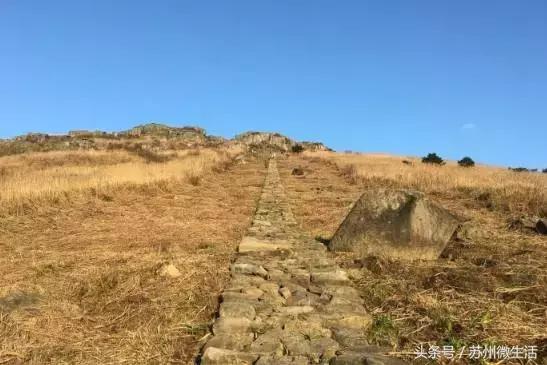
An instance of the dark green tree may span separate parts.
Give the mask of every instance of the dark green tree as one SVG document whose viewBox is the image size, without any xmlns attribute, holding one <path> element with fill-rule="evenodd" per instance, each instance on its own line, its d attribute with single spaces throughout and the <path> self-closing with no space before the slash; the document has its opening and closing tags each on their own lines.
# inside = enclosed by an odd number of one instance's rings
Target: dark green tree
<svg viewBox="0 0 547 365">
<path fill-rule="evenodd" d="M 428 155 L 422 158 L 422 162 L 425 163 L 436 164 L 440 165 L 444 165 L 445 163 L 443 159 L 435 153 L 429 153 Z"/>
<path fill-rule="evenodd" d="M 458 165 L 464 167 L 472 167 L 476 164 L 475 163 L 472 158 L 471 158 L 467 156 L 458 161 Z"/>
</svg>

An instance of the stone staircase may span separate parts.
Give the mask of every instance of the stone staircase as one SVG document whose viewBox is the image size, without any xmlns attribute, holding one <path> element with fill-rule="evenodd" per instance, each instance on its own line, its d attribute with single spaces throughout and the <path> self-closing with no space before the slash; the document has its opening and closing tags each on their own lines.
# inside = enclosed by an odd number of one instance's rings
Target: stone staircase
<svg viewBox="0 0 547 365">
<path fill-rule="evenodd" d="M 237 258 L 231 266 L 231 281 L 222 294 L 219 315 L 212 328 L 213 336 L 209 338 L 196 361 L 202 365 L 219 364 L 225 365 L 238 364 L 272 365 L 299 364 L 400 364 L 400 360 L 383 355 L 378 347 L 368 345 L 364 331 L 371 323 L 371 317 L 364 308 L 359 294 L 353 287 L 346 273 L 328 255 L 324 245 L 303 234 L 297 227 L 281 184 L 275 160 L 271 160 L 260 201 L 251 227 L 239 245 Z"/>
</svg>

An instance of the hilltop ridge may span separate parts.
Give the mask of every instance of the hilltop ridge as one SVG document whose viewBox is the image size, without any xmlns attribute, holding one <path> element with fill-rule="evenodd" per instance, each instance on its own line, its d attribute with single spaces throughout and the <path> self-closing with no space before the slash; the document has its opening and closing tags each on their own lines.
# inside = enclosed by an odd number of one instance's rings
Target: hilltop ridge
<svg viewBox="0 0 547 365">
<path fill-rule="evenodd" d="M 201 146 L 206 147 L 235 144 L 242 145 L 253 150 L 266 148 L 281 151 L 289 151 L 298 145 L 304 150 L 331 150 L 320 142 L 299 142 L 278 133 L 251 131 L 239 134 L 231 139 L 207 134 L 205 129 L 195 126 L 172 126 L 155 122 L 138 125 L 130 129 L 117 132 L 109 132 L 97 130 L 71 130 L 64 134 L 52 134 L 36 132 L 29 133 L 0 141 L 0 156 L 16 154 L 27 152 L 44 152 L 57 150 L 114 149 L 120 148 L 130 143 L 156 149 L 177 149 L 192 148 Z"/>
</svg>

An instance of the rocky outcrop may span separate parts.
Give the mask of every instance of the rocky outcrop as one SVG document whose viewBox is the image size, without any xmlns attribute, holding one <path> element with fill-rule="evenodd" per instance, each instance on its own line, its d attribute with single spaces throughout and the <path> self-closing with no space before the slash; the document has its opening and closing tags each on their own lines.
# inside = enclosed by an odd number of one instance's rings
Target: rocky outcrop
<svg viewBox="0 0 547 365">
<path fill-rule="evenodd" d="M 317 151 L 333 151 L 333 150 L 329 148 L 322 143 L 318 142 L 311 142 L 303 141 L 305 142 L 300 142 L 300 143 L 304 149 L 305 150 L 314 152 Z"/>
<path fill-rule="evenodd" d="M 262 132 L 246 132 L 235 136 L 235 140 L 245 145 L 250 146 L 256 146 L 265 145 L 277 148 L 283 151 L 290 151 L 292 147 L 296 144 L 296 142 L 278 133 Z"/>
<path fill-rule="evenodd" d="M 118 133 L 118 136 L 137 137 L 148 136 L 152 136 L 172 138 L 179 138 L 197 140 L 202 141 L 206 141 L 206 134 L 204 129 L 197 127 L 188 126 L 182 127 L 173 127 L 157 123 L 147 123 L 149 124 L 139 125 L 129 130 Z"/>
<path fill-rule="evenodd" d="M 103 131 L 95 130 L 97 131 L 83 130 L 72 130 L 68 132 L 68 136 L 74 138 L 109 138 L 109 137 L 113 138 L 114 136 L 113 134 Z"/>
<path fill-rule="evenodd" d="M 319 142 L 297 142 L 278 133 L 254 132 L 243 133 L 230 140 L 222 137 L 207 135 L 204 129 L 192 126 L 174 127 L 158 123 L 146 123 L 125 131 L 117 132 L 110 132 L 86 130 L 72 130 L 62 135 L 54 135 L 43 133 L 31 133 L 6 140 L 0 140 L 0 156 L 28 152 L 83 149 L 101 149 L 108 145 L 112 148 L 122 148 L 123 139 L 146 144 L 166 142 L 162 147 L 170 149 L 179 149 L 199 147 L 218 147 L 236 145 L 244 146 L 250 152 L 259 153 L 265 151 L 268 155 L 273 152 L 300 152 L 304 150 L 316 151 L 329 149 Z"/>
<path fill-rule="evenodd" d="M 300 150 L 317 151 L 330 151 L 330 149 L 318 142 L 298 142 L 278 133 L 264 132 L 256 132 L 246 132 L 235 136 L 234 140 L 252 148 L 261 148 L 268 147 L 268 148 L 285 152 L 291 151 L 296 147 L 301 146 Z"/>
<path fill-rule="evenodd" d="M 403 190 L 392 190 L 380 189 L 366 191 L 357 201 L 329 243 L 329 249 L 336 251 L 349 251 L 360 252 L 363 256 L 372 255 L 401 259 L 437 259 L 460 223 L 453 215 L 418 192 Z"/>
</svg>

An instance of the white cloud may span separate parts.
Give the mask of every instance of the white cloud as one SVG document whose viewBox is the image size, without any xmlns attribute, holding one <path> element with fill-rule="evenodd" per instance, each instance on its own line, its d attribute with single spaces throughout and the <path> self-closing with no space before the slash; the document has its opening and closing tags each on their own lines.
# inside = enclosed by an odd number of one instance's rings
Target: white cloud
<svg viewBox="0 0 547 365">
<path fill-rule="evenodd" d="M 477 127 L 476 124 L 472 123 L 466 123 L 461 126 L 461 129 L 467 130 L 471 129 L 475 129 Z"/>
</svg>

